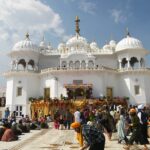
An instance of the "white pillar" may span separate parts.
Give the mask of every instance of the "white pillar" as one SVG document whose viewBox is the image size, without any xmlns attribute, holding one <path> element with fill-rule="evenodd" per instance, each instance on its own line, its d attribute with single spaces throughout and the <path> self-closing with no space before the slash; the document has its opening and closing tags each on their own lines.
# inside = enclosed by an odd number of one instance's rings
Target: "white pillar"
<svg viewBox="0 0 150 150">
<path fill-rule="evenodd" d="M 83 68 L 82 67 L 81 65 L 82 61 L 78 61 L 80 62 L 79 69 Z"/>
<path fill-rule="evenodd" d="M 16 60 L 15 63 L 15 69 L 18 70 L 18 62 L 20 61 Z"/>
<path fill-rule="evenodd" d="M 130 66 L 130 60 L 131 59 L 127 58 L 127 67 L 129 70 Z"/>
<path fill-rule="evenodd" d="M 118 60 L 119 64 L 119 69 L 123 68 L 122 67 L 121 64 L 121 60 L 120 59 Z"/>
<path fill-rule="evenodd" d="M 11 70 L 15 69 L 14 68 L 14 64 L 13 61 L 11 61 L 10 66 L 11 66 Z"/>
<path fill-rule="evenodd" d="M 84 62 L 86 63 L 86 69 L 88 69 L 88 61 Z"/>
<path fill-rule="evenodd" d="M 25 70 L 28 70 L 28 65 L 29 59 L 26 59 L 25 62 L 26 63 Z"/>
<path fill-rule="evenodd" d="M 68 70 L 69 66 L 69 62 L 67 60 L 67 66 L 66 66 Z"/>
<path fill-rule="evenodd" d="M 140 58 L 138 58 L 138 60 L 139 68 L 141 68 Z"/>
<path fill-rule="evenodd" d="M 62 65 L 61 67 L 62 63 L 60 60 L 60 70 L 62 67 Z"/>
</svg>

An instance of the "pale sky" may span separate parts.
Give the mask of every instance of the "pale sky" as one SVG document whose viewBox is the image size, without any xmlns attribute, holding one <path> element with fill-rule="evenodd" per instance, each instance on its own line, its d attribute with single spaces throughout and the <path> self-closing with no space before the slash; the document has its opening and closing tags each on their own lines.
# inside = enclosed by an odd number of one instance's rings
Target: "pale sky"
<svg viewBox="0 0 150 150">
<path fill-rule="evenodd" d="M 10 70 L 10 61 L 6 55 L 12 48 L 14 44 L 18 41 L 23 40 L 26 32 L 30 32 L 30 38 L 34 43 L 39 44 L 44 34 L 46 42 L 50 42 L 53 47 L 57 49 L 57 46 L 60 42 L 65 41 L 75 33 L 75 25 L 74 21 L 76 16 L 78 15 L 80 19 L 80 25 L 81 35 L 87 39 L 90 43 L 94 40 L 98 43 L 99 47 L 103 47 L 103 45 L 111 39 L 116 40 L 118 43 L 125 35 L 125 30 L 128 26 L 130 32 L 132 36 L 141 40 L 143 44 L 146 49 L 150 50 L 150 8 L 150 0 L 0 0 L 0 65 L 0 71 L 1 75 L 4 71 Z M 0 87 L 6 84 L 4 79 L 0 76 Z M 150 63 L 149 59 L 150 57 L 146 57 L 149 64 Z"/>
</svg>

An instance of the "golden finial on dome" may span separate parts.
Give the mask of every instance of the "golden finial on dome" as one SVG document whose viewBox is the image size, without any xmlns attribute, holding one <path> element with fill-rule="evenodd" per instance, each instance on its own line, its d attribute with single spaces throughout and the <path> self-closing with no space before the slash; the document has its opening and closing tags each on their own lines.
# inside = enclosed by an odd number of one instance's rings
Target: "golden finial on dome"
<svg viewBox="0 0 150 150">
<path fill-rule="evenodd" d="M 128 27 L 126 29 L 126 36 L 129 37 L 130 37 L 130 33 Z"/>
<path fill-rule="evenodd" d="M 76 33 L 80 35 L 80 31 L 79 24 L 80 20 L 78 16 L 77 15 L 75 20 L 76 24 L 76 30 L 75 28 Z"/>
</svg>

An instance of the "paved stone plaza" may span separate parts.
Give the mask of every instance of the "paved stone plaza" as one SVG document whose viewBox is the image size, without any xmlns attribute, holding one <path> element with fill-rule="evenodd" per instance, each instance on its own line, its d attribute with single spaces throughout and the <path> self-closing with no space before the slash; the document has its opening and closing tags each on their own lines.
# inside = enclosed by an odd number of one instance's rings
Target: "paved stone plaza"
<svg viewBox="0 0 150 150">
<path fill-rule="evenodd" d="M 51 128 L 49 129 L 45 129 L 33 131 L 33 130 L 29 133 L 27 133 L 23 135 L 21 135 L 18 141 L 10 142 L 0 142 L 0 150 L 78 150 L 80 149 L 78 144 L 75 138 L 75 134 L 73 130 L 58 130 Z M 113 134 L 113 137 L 111 141 L 106 140 L 105 150 L 123 150 L 123 144 L 118 144 L 117 141 L 116 134 Z M 133 150 L 140 150 L 141 146 L 134 146 L 130 149 Z M 150 149 L 150 146 L 149 147 Z"/>
</svg>

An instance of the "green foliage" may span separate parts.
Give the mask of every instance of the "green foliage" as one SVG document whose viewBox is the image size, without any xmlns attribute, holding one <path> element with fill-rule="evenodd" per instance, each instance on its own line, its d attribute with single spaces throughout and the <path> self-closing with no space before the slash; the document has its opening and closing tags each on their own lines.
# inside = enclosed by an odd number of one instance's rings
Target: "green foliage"
<svg viewBox="0 0 150 150">
<path fill-rule="evenodd" d="M 43 96 L 39 96 L 38 98 L 39 100 L 43 100 L 45 98 Z"/>
</svg>

